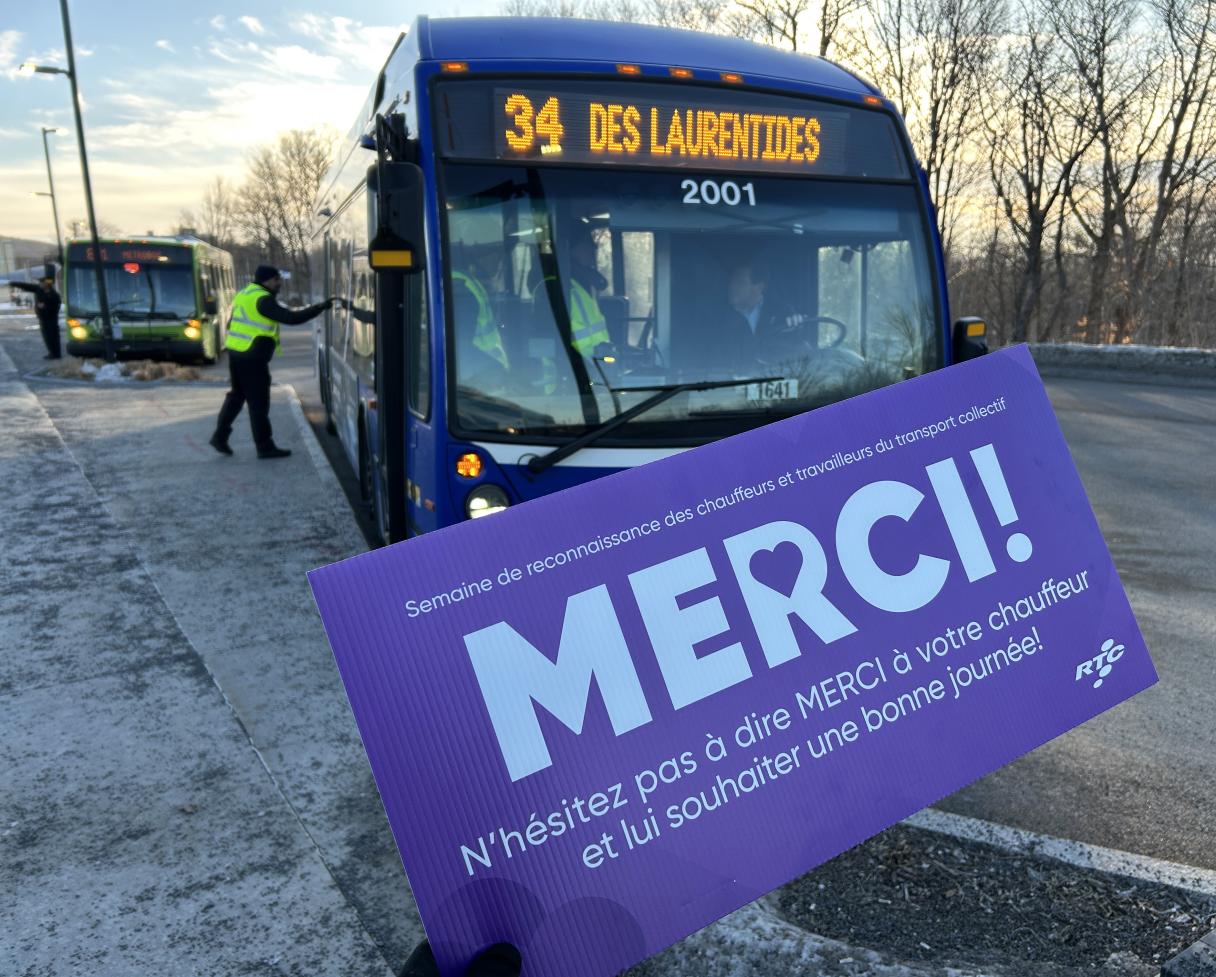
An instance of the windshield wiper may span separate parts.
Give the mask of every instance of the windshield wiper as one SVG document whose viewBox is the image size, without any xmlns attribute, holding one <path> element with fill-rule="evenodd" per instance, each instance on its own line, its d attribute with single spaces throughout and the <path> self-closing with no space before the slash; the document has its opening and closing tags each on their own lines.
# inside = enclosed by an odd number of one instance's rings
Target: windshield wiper
<svg viewBox="0 0 1216 977">
<path fill-rule="evenodd" d="M 623 387 L 615 390 L 619 393 L 655 391 L 654 395 L 629 409 L 598 425 L 582 435 L 544 454 L 530 458 L 526 465 L 527 469 L 534 474 L 539 474 L 585 447 L 591 444 L 649 410 L 682 392 L 708 390 L 782 380 L 780 375 L 753 378 L 709 381 L 696 381 L 667 385 Z"/>
</svg>

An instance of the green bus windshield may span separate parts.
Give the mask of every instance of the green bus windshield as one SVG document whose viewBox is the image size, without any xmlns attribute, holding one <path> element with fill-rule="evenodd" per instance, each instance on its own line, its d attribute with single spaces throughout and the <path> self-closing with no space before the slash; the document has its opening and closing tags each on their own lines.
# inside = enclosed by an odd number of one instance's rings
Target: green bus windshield
<svg viewBox="0 0 1216 977">
<path fill-rule="evenodd" d="M 193 265 L 193 254 L 190 248 L 171 245 L 143 245 L 106 242 L 102 244 L 102 260 L 108 303 L 113 314 L 119 318 L 152 318 L 177 319 L 198 315 Z M 70 315 L 81 317 L 96 315 L 100 312 L 91 246 L 73 243 L 68 250 L 67 294 Z"/>
</svg>

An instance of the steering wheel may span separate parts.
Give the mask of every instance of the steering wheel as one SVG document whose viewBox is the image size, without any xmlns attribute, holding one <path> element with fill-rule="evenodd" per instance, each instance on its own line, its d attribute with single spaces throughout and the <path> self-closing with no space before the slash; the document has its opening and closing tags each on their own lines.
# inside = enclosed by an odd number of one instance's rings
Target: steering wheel
<svg viewBox="0 0 1216 977">
<path fill-rule="evenodd" d="M 805 321 L 807 324 L 812 323 L 827 323 L 838 328 L 838 332 L 830 343 L 818 345 L 820 349 L 833 349 L 839 347 L 843 342 L 848 332 L 848 325 L 835 317 L 819 315 L 821 316 L 808 317 Z"/>
</svg>

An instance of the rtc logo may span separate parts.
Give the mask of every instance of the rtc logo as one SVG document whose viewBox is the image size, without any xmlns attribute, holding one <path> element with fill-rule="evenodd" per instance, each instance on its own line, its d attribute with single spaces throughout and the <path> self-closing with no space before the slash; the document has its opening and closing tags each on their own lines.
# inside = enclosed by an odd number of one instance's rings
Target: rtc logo
<svg viewBox="0 0 1216 977">
<path fill-rule="evenodd" d="M 1078 665 L 1076 671 L 1076 681 L 1080 681 L 1083 676 L 1097 676 L 1093 682 L 1093 688 L 1099 688 L 1111 671 L 1114 663 L 1122 657 L 1125 647 L 1122 643 L 1117 643 L 1114 638 L 1109 638 L 1103 642 L 1099 654 L 1093 658 L 1085 661 Z"/>
</svg>

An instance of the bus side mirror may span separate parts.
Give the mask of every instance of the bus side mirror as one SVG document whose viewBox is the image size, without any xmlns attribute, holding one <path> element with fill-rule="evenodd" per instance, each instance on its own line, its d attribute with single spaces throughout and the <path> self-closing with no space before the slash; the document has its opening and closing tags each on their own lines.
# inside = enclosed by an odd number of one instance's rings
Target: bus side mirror
<svg viewBox="0 0 1216 977">
<path fill-rule="evenodd" d="M 205 296 L 203 303 L 203 311 L 205 315 L 216 315 L 218 312 L 218 304 L 215 296 Z"/>
<path fill-rule="evenodd" d="M 952 337 L 953 362 L 958 363 L 986 354 L 988 350 L 986 321 L 977 317 L 965 317 L 954 321 Z"/>
<path fill-rule="evenodd" d="M 369 263 L 376 272 L 416 273 L 424 268 L 424 218 L 423 175 L 420 167 L 410 162 L 385 161 L 372 166 L 368 176 L 369 189 L 375 188 L 377 195 L 376 219 L 377 227 L 369 247 Z"/>
</svg>

